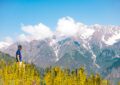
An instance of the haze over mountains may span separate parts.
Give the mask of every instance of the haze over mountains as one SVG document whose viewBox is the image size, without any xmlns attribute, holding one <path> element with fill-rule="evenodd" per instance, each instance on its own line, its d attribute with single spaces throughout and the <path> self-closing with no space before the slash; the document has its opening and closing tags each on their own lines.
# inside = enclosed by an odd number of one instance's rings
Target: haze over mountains
<svg viewBox="0 0 120 85">
<path fill-rule="evenodd" d="M 17 45 L 20 44 L 23 46 L 23 58 L 26 62 L 33 63 L 38 66 L 44 68 L 52 65 L 53 66 L 58 65 L 64 68 L 71 68 L 71 69 L 80 67 L 81 66 L 85 66 L 85 67 L 89 73 L 93 72 L 97 72 L 101 73 L 104 77 L 109 78 L 114 78 L 119 79 L 120 77 L 120 30 L 120 26 L 106 25 L 101 25 L 97 24 L 93 25 L 87 25 L 77 22 L 75 22 L 72 18 L 68 17 L 61 18 L 58 22 L 57 28 L 55 32 L 52 31 L 46 26 L 41 23 L 37 25 L 33 26 L 22 26 L 23 31 L 27 33 L 21 34 L 16 42 L 12 43 L 5 44 L 5 42 L 0 43 L 1 51 L 9 54 L 15 57 L 15 53 L 17 49 Z"/>
</svg>

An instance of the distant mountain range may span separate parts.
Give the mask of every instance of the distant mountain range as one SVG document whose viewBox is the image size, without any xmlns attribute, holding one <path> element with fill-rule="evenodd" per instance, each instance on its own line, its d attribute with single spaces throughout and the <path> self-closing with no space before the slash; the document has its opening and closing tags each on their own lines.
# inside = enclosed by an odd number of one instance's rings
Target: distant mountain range
<svg viewBox="0 0 120 85">
<path fill-rule="evenodd" d="M 81 66 L 85 66 L 85 67 L 89 73 L 94 73 L 98 72 L 103 75 L 103 77 L 114 79 L 120 79 L 120 26 L 111 26 L 113 25 L 106 26 L 95 24 L 97 25 L 85 26 L 80 26 L 76 33 L 72 35 L 64 35 L 58 31 L 53 35 L 54 36 L 49 38 L 49 37 L 42 40 L 34 40 L 30 42 L 25 41 L 23 42 L 15 43 L 7 47 L 3 46 L 2 45 L 1 51 L 9 54 L 13 56 L 15 56 L 15 53 L 17 49 L 17 45 L 20 44 L 23 46 L 23 60 L 27 61 L 25 62 L 33 63 L 38 66 L 41 67 L 45 68 L 45 67 L 58 65 L 64 68 L 71 68 L 69 69 L 77 68 Z"/>
</svg>

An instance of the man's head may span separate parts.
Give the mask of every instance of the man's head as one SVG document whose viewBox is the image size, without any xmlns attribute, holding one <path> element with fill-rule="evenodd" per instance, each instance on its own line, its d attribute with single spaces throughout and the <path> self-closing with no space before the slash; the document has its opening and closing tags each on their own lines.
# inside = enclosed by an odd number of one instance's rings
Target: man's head
<svg viewBox="0 0 120 85">
<path fill-rule="evenodd" d="M 22 50 L 22 45 L 18 45 L 18 49 L 21 50 Z"/>
</svg>

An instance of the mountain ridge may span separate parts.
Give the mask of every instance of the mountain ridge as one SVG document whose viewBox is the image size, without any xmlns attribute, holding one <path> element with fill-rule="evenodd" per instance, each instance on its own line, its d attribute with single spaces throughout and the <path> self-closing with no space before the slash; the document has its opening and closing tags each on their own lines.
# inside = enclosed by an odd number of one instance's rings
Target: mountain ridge
<svg viewBox="0 0 120 85">
<path fill-rule="evenodd" d="M 51 66 L 59 65 L 60 66 L 64 68 L 68 67 L 69 68 L 74 69 L 78 67 L 84 65 L 88 72 L 88 74 L 91 70 L 92 69 L 94 73 L 99 72 L 103 77 L 107 77 L 112 72 L 113 69 L 110 69 L 111 71 L 109 74 L 103 73 L 106 72 L 107 72 L 110 67 L 117 63 L 120 57 L 120 35 L 119 37 L 120 31 L 120 27 L 118 26 L 102 26 L 98 25 L 90 26 L 82 25 L 76 33 L 72 35 L 69 35 L 63 34 L 57 31 L 52 37 L 50 37 L 40 40 L 34 40 L 30 42 L 25 41 L 25 42 L 14 43 L 7 48 L 6 49 L 2 49 L 2 52 L 5 52 L 13 56 L 15 56 L 15 53 L 17 49 L 17 45 L 20 44 L 23 46 L 23 60 L 27 61 L 25 62 L 33 63 L 37 66 L 45 68 Z M 119 72 L 119 69 L 117 69 L 115 70 Z M 118 67 L 120 67 L 119 64 Z M 91 30 L 92 28 L 92 32 Z"/>
</svg>

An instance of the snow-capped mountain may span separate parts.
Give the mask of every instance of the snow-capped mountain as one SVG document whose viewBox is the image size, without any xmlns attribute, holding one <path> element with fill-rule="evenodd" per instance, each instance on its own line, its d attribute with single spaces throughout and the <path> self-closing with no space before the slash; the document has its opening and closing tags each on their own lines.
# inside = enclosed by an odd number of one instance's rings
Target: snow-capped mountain
<svg viewBox="0 0 120 85">
<path fill-rule="evenodd" d="M 69 33 L 63 30 L 59 30 L 59 29 L 54 32 L 53 36 L 40 40 L 33 40 L 30 42 L 25 41 L 23 42 L 17 42 L 7 47 L 9 48 L 6 49 L 2 48 L 2 51 L 8 53 L 13 56 L 15 56 L 15 53 L 17 49 L 17 45 L 20 44 L 23 46 L 23 60 L 27 61 L 25 62 L 33 63 L 38 66 L 42 67 L 46 67 L 51 65 L 56 66 L 54 65 L 58 65 L 64 68 L 76 68 L 80 66 L 85 66 L 89 73 L 94 72 L 98 72 L 104 75 L 105 76 L 109 77 L 109 73 L 113 72 L 112 71 L 112 69 L 118 69 L 113 67 L 117 64 L 118 62 L 120 58 L 120 26 L 116 26 L 108 25 L 110 26 L 99 25 L 97 24 L 88 26 L 80 23 L 76 23 L 78 24 L 75 28 L 78 30 L 72 32 L 68 31 Z M 120 67 L 119 63 L 116 67 Z M 111 69 L 111 71 L 107 71 L 110 69 Z"/>
</svg>

